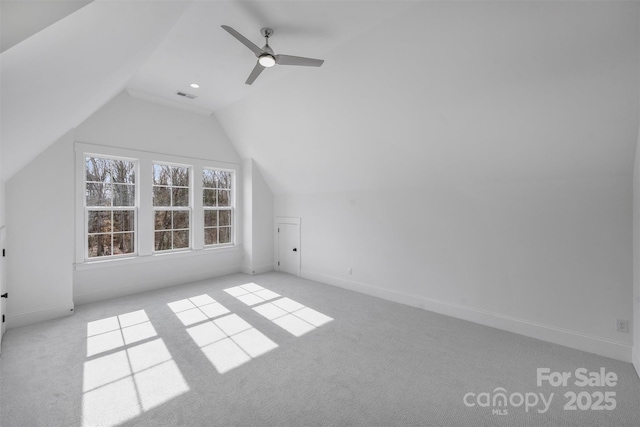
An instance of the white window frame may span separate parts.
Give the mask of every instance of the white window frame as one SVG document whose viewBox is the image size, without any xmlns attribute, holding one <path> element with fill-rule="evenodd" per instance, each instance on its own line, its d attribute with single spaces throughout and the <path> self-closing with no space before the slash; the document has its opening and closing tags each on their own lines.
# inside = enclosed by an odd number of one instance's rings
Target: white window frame
<svg viewBox="0 0 640 427">
<path fill-rule="evenodd" d="M 77 141 L 74 145 L 76 157 L 76 181 L 75 198 L 76 202 L 75 237 L 76 246 L 75 253 L 75 269 L 79 270 L 124 264 L 166 259 L 165 257 L 186 257 L 231 251 L 240 251 L 238 223 L 242 213 L 237 204 L 239 187 L 240 164 L 225 162 L 208 159 L 194 158 L 85 143 Z M 86 241 L 85 182 L 85 155 L 94 155 L 98 157 L 131 159 L 137 161 L 136 192 L 136 203 L 135 254 L 102 257 L 86 258 Z M 190 203 L 191 207 L 190 226 L 190 249 L 154 251 L 154 222 L 152 194 L 152 163 L 165 163 L 175 165 L 187 165 L 191 167 L 191 180 Z M 204 245 L 204 219 L 202 177 L 203 168 L 232 171 L 232 232 L 231 243 L 223 245 Z"/>
<path fill-rule="evenodd" d="M 236 185 L 236 171 L 232 169 L 209 166 L 204 166 L 200 172 L 200 178 L 201 184 L 204 170 L 215 170 L 225 172 L 229 172 L 231 175 L 231 184 L 229 201 L 230 205 L 229 207 L 209 206 L 202 206 L 203 216 L 204 217 L 207 210 L 230 210 L 230 243 L 203 244 L 205 248 L 213 248 L 229 246 L 234 246 L 236 241 L 236 230 L 237 226 L 235 214 L 236 208 L 236 196 L 237 192 Z M 206 227 L 203 220 L 203 225 L 201 229 L 203 238 L 203 241 L 205 239 Z M 204 194 L 204 184 L 201 193 L 201 200 L 203 203 Z M 219 230 L 220 226 L 215 227 Z"/>
<path fill-rule="evenodd" d="M 138 232 L 137 232 L 139 196 L 138 187 L 139 163 L 137 159 L 126 157 L 110 155 L 105 155 L 87 152 L 83 154 L 82 184 L 83 194 L 84 219 L 83 224 L 84 256 L 84 261 L 95 261 L 122 258 L 126 258 L 137 255 L 138 245 Z M 86 190 L 87 186 L 86 173 L 86 158 L 91 157 L 113 160 L 122 160 L 132 162 L 135 164 L 134 170 L 135 176 L 134 190 L 135 194 L 135 201 L 134 206 L 87 206 L 86 201 Z M 97 234 L 95 233 L 89 233 L 89 227 L 88 223 L 89 217 L 89 211 L 111 211 L 112 213 L 116 211 L 126 211 L 134 210 L 133 239 L 134 251 L 131 253 L 114 255 L 112 250 L 112 254 L 94 257 L 89 257 L 88 238 L 90 234 Z M 113 235 L 118 233 L 111 230 L 112 242 L 113 248 Z"/>
<path fill-rule="evenodd" d="M 193 225 L 193 210 L 192 208 L 194 200 L 194 166 L 187 164 L 181 164 L 163 161 L 152 161 L 152 175 L 153 173 L 153 165 L 164 165 L 174 167 L 187 168 L 189 172 L 189 183 L 188 187 L 189 193 L 189 202 L 188 206 L 154 206 L 152 200 L 152 219 L 154 227 L 154 234 L 153 253 L 157 254 L 182 251 L 188 251 L 192 249 L 193 245 L 193 236 L 194 232 Z M 189 222 L 188 236 L 189 244 L 187 248 L 173 248 L 173 233 L 175 229 L 168 229 L 172 234 L 172 249 L 156 250 L 155 247 L 155 234 L 158 230 L 155 230 L 155 215 L 157 211 L 168 211 L 184 211 L 188 212 Z M 152 186 L 151 190 L 153 198 L 153 188 L 158 186 L 152 182 Z M 174 188 L 173 183 L 168 188 Z M 175 186 L 176 188 L 180 188 L 182 186 Z"/>
</svg>

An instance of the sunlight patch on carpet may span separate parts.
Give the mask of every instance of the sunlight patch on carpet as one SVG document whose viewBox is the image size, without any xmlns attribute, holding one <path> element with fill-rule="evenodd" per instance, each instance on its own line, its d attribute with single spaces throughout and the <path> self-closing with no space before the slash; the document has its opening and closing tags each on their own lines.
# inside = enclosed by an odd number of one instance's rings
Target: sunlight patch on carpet
<svg viewBox="0 0 640 427">
<path fill-rule="evenodd" d="M 264 354 L 279 346 L 236 314 L 230 314 L 223 317 L 188 328 L 187 331 L 194 341 L 201 349 L 203 353 L 220 374 L 225 373 L 246 363 L 252 359 Z"/>
<path fill-rule="evenodd" d="M 112 350 L 116 349 L 125 345 L 141 341 L 158 335 L 144 310 L 137 311 L 94 321 L 87 323 L 87 357 L 89 357 Z"/>
<path fill-rule="evenodd" d="M 231 312 L 207 294 L 197 296 L 169 303 L 167 304 L 184 326 L 189 326 L 186 330 L 218 373 L 223 374 L 246 363 L 251 360 L 278 347 L 278 345 L 253 327 L 238 315 Z M 249 294 L 264 290 L 261 287 L 257 288 L 250 286 L 246 288 L 237 287 L 236 294 L 241 295 Z"/>
<path fill-rule="evenodd" d="M 188 326 L 210 319 L 229 313 L 230 311 L 207 294 L 197 296 L 169 303 L 168 304 L 169 308 L 173 311 L 183 324 L 184 326 Z"/>
<path fill-rule="evenodd" d="M 280 296 L 280 295 L 261 286 L 254 283 L 246 283 L 248 284 L 241 285 L 226 289 L 224 291 L 249 306 L 251 306 L 271 300 Z"/>
<path fill-rule="evenodd" d="M 333 320 L 334 319 L 288 298 L 283 298 L 254 307 L 252 309 L 298 338 L 299 337 Z"/>
<path fill-rule="evenodd" d="M 87 359 L 83 367 L 83 379 L 82 422 L 83 426 L 110 426 L 119 424 L 134 418 L 151 409 L 161 405 L 190 390 L 183 376 L 162 339 L 156 338 L 157 334 L 144 310 L 138 311 L 87 323 Z"/>
</svg>

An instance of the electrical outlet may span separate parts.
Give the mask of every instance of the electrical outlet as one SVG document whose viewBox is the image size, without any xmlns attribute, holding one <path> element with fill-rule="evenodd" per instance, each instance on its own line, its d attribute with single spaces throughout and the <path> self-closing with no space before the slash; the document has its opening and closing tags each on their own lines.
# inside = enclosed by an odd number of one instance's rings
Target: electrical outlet
<svg viewBox="0 0 640 427">
<path fill-rule="evenodd" d="M 616 331 L 625 333 L 629 333 L 629 320 L 617 319 L 616 322 Z"/>
<path fill-rule="evenodd" d="M 348 270 L 348 275 L 352 275 L 353 273 L 352 267 L 349 267 Z"/>
</svg>

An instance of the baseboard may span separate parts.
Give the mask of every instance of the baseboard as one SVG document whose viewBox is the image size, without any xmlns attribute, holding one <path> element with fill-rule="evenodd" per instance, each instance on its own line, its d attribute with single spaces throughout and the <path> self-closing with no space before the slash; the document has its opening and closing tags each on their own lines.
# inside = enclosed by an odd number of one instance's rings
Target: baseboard
<svg viewBox="0 0 640 427">
<path fill-rule="evenodd" d="M 163 283 L 153 282 L 138 286 L 130 286 L 115 288 L 80 294 L 74 292 L 74 303 L 77 305 L 87 304 L 137 294 L 189 283 L 193 283 L 214 278 L 228 275 L 240 272 L 241 270 L 238 266 L 218 269 L 209 276 L 198 278 L 194 278 L 186 282 L 181 281 L 177 283 L 173 281 Z"/>
<path fill-rule="evenodd" d="M 639 378 L 640 378 L 640 345 L 636 345 L 633 349 L 632 364 L 633 362 L 634 367 Z"/>
<path fill-rule="evenodd" d="M 73 302 L 68 304 L 56 306 L 12 315 L 7 315 L 7 329 L 12 329 L 58 318 L 71 315 L 73 314 L 74 306 Z"/>
<path fill-rule="evenodd" d="M 632 362 L 632 346 L 627 344 L 582 333 L 487 311 L 476 309 L 471 307 L 444 302 L 413 295 L 406 294 L 376 287 L 366 284 L 306 270 L 300 273 L 303 278 L 343 288 L 422 309 L 499 329 L 564 346 L 627 362 Z M 638 371 L 639 363 L 635 367 Z"/>
<path fill-rule="evenodd" d="M 251 266 L 242 266 L 241 271 L 241 272 L 249 275 L 253 275 L 266 273 L 274 270 L 274 268 L 273 264 L 265 264 L 267 265 L 249 267 Z"/>
</svg>

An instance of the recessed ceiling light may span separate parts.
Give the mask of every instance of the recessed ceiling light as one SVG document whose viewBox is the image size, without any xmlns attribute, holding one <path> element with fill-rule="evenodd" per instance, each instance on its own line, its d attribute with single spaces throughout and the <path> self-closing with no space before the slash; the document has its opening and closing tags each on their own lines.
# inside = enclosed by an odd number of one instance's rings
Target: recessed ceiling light
<svg viewBox="0 0 640 427">
<path fill-rule="evenodd" d="M 193 88 L 198 88 L 201 86 L 197 85 L 199 84 L 193 83 L 189 85 Z"/>
</svg>

